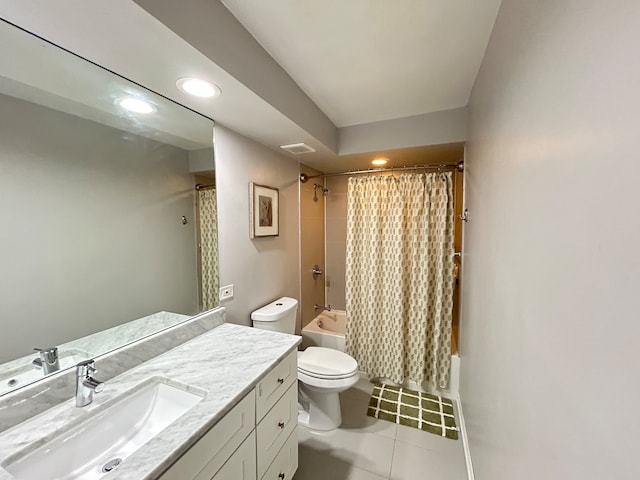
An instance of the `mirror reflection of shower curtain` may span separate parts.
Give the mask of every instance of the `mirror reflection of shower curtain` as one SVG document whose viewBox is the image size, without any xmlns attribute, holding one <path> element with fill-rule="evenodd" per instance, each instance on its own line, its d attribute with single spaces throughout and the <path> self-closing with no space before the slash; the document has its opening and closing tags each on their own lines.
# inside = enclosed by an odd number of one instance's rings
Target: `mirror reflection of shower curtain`
<svg viewBox="0 0 640 480">
<path fill-rule="evenodd" d="M 198 205 L 200 242 L 201 278 L 201 302 L 203 311 L 213 308 L 219 305 L 218 249 L 217 212 L 217 206 L 216 193 L 215 189 L 203 189 L 198 191 Z"/>
<path fill-rule="evenodd" d="M 346 306 L 347 314 L 346 349 L 358 362 L 361 369 L 373 377 L 385 377 L 399 384 L 407 379 L 444 388 L 448 385 L 450 368 L 453 292 L 454 213 L 453 204 L 453 177 L 451 173 L 423 174 L 350 178 L 348 184 L 346 268 Z"/>
</svg>

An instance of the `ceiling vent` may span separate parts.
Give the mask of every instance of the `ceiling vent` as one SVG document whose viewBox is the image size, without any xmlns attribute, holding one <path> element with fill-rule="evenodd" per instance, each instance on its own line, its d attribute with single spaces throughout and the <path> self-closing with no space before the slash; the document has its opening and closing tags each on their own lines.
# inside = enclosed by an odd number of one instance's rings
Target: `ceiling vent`
<svg viewBox="0 0 640 480">
<path fill-rule="evenodd" d="M 295 143 L 297 144 L 292 144 L 280 146 L 284 150 L 295 155 L 299 155 L 308 153 L 312 153 L 316 151 L 315 149 L 309 146 L 304 143 Z"/>
</svg>

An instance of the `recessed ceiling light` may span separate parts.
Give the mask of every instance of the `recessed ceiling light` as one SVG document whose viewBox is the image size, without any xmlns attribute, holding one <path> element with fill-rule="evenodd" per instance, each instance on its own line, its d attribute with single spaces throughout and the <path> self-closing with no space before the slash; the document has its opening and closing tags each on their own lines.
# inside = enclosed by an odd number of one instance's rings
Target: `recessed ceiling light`
<svg viewBox="0 0 640 480">
<path fill-rule="evenodd" d="M 118 99 L 117 103 L 123 108 L 132 112 L 145 114 L 153 112 L 157 109 L 151 104 L 141 99 L 133 97 L 126 97 Z"/>
<path fill-rule="evenodd" d="M 371 161 L 372 165 L 379 166 L 385 165 L 388 161 L 388 159 L 384 158 L 378 158 Z"/>
<path fill-rule="evenodd" d="M 192 77 L 187 77 L 177 80 L 176 85 L 183 91 L 195 96 L 209 98 L 220 95 L 221 91 L 220 88 L 212 83 Z"/>
</svg>

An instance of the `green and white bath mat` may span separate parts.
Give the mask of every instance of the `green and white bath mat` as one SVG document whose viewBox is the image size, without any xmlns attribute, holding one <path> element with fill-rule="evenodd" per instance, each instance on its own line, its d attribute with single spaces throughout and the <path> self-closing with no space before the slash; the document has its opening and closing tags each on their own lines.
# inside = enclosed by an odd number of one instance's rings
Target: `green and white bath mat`
<svg viewBox="0 0 640 480">
<path fill-rule="evenodd" d="M 458 440 L 458 429 L 456 425 L 452 400 L 438 396 L 391 385 L 376 383 L 368 407 L 367 415 L 376 418 L 415 428 L 452 439 Z"/>
</svg>

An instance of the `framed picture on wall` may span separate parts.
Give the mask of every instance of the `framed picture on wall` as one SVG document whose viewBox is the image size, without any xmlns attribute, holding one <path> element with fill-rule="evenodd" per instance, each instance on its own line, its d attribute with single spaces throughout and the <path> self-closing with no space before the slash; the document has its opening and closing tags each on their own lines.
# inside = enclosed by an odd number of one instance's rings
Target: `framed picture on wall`
<svg viewBox="0 0 640 480">
<path fill-rule="evenodd" d="M 279 236 L 279 191 L 275 188 L 257 184 L 250 182 L 250 238 L 275 236 Z"/>
</svg>

